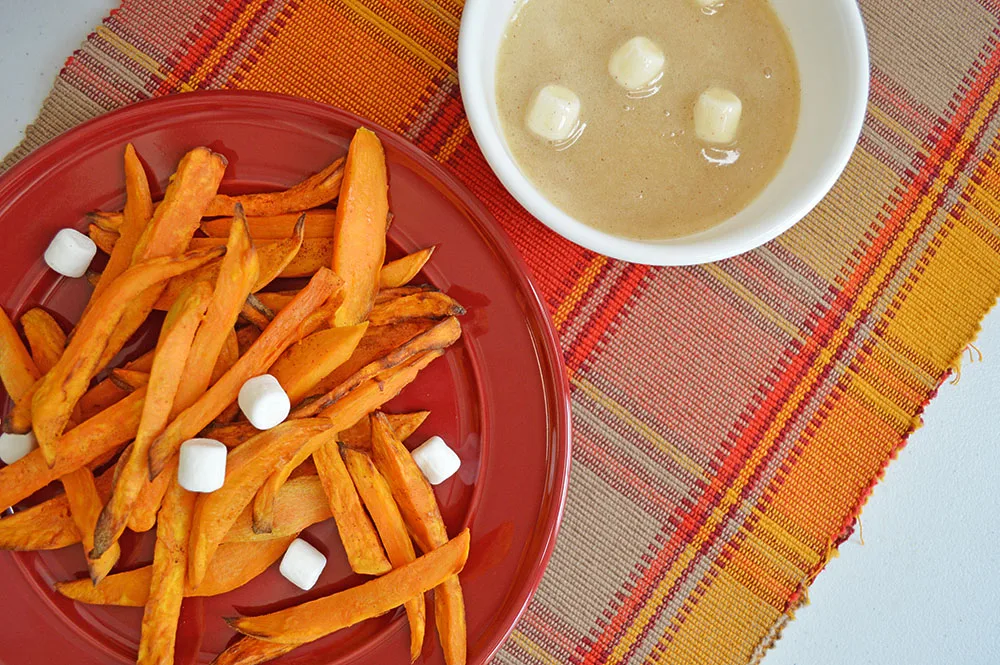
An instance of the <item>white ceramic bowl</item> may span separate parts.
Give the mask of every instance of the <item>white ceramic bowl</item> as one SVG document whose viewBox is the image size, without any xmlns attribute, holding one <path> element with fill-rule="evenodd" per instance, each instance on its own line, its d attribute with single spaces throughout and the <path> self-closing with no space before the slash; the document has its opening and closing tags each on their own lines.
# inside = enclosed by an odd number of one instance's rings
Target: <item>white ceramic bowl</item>
<svg viewBox="0 0 1000 665">
<path fill-rule="evenodd" d="M 462 96 L 473 133 L 491 166 L 504 185 L 529 212 L 559 234 L 584 247 L 615 258 L 652 265 L 692 265 L 724 259 L 751 250 L 778 236 L 803 218 L 828 193 L 845 168 L 859 138 L 865 116 L 869 83 L 868 47 L 862 18 L 855 0 L 770 0 L 787 29 L 797 59 L 802 85 L 800 121 L 790 153 L 775 179 L 749 206 L 720 225 L 691 236 L 663 241 L 640 241 L 609 235 L 578 221 L 552 204 L 522 173 L 508 147 L 500 125 L 496 101 L 495 71 L 500 43 L 518 0 L 466 0 L 459 38 L 459 71 Z"/>
</svg>

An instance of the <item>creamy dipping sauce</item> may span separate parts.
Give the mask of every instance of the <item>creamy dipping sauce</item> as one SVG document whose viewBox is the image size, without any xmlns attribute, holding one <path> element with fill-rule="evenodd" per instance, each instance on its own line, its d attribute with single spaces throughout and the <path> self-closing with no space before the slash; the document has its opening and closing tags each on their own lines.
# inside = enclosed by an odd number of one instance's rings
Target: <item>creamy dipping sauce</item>
<svg viewBox="0 0 1000 665">
<path fill-rule="evenodd" d="M 720 223 L 746 207 L 773 179 L 788 153 L 798 124 L 800 87 L 794 55 L 784 29 L 767 0 L 730 0 L 714 7 L 703 8 L 697 0 L 523 0 L 508 28 L 498 58 L 497 96 L 500 118 L 509 148 L 524 173 L 552 203 L 581 222 L 614 235 L 644 240 L 668 239 L 697 233 Z M 730 126 L 707 132 L 705 116 L 694 119 L 700 96 L 710 89 L 722 97 L 703 100 L 699 106 L 718 110 L 718 100 L 743 104 L 735 139 L 725 143 Z M 544 111 L 579 113 L 579 121 L 566 130 L 550 121 L 542 138 L 537 129 L 552 119 Z M 654 75 L 662 62 L 662 75 L 650 83 L 644 79 Z M 541 91 L 545 103 L 534 104 Z M 630 57 L 633 67 L 623 65 Z"/>
</svg>

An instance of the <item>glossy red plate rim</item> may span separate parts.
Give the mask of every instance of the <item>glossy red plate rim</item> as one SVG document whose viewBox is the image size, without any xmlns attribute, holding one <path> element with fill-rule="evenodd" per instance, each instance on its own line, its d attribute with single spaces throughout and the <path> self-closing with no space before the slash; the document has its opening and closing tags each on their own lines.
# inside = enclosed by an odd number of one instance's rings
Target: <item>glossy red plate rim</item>
<svg viewBox="0 0 1000 665">
<path fill-rule="evenodd" d="M 160 112 L 202 108 L 207 101 L 222 104 L 231 99 L 240 104 L 272 108 L 277 104 L 330 115 L 376 131 L 383 142 L 406 154 L 441 182 L 480 223 L 488 238 L 511 268 L 510 273 L 518 289 L 529 297 L 528 307 L 535 315 L 534 324 L 543 346 L 535 349 L 538 361 L 552 387 L 557 404 L 547 406 L 555 421 L 552 440 L 556 454 L 550 461 L 548 473 L 553 482 L 552 499 L 539 516 L 545 525 L 541 530 L 543 544 L 535 568 L 522 586 L 513 594 L 516 600 L 505 614 L 495 619 L 506 628 L 497 634 L 474 665 L 489 662 L 508 638 L 536 592 L 553 553 L 564 512 L 569 482 L 572 444 L 569 387 L 560 343 L 546 305 L 529 275 L 529 270 L 517 249 L 493 216 L 473 193 L 444 167 L 402 136 L 370 120 L 327 104 L 281 94 L 252 91 L 197 91 L 147 100 L 117 109 L 82 123 L 39 147 L 0 176 L 0 208 L 7 207 L 28 186 L 41 180 L 58 164 L 65 166 L 65 156 L 86 143 L 96 131 L 139 120 L 153 109 Z"/>
</svg>

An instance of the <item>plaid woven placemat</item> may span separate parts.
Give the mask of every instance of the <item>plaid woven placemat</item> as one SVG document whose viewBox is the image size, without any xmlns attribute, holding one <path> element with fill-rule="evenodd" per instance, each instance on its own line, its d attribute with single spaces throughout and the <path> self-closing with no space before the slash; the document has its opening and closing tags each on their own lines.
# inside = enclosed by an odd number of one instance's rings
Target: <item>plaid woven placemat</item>
<svg viewBox="0 0 1000 665">
<path fill-rule="evenodd" d="M 539 593 L 496 661 L 502 663 L 746 663 L 760 658 L 805 596 L 807 587 L 851 529 L 864 500 L 999 293 L 1000 283 L 1000 175 L 997 164 L 1000 87 L 1000 3 L 995 0 L 862 0 L 873 56 L 872 96 L 861 145 L 836 189 L 809 218 L 777 240 L 751 253 L 724 262 L 687 269 L 653 269 L 598 257 L 557 237 L 517 206 L 492 175 L 474 142 L 462 112 L 455 67 L 461 0 L 126 0 L 71 57 L 23 144 L 3 161 L 5 167 L 80 121 L 139 99 L 202 88 L 250 88 L 292 94 L 340 106 L 394 129 L 452 169 L 495 213 L 529 262 L 561 335 L 572 386 L 575 434 L 572 482 L 560 541 Z"/>
</svg>

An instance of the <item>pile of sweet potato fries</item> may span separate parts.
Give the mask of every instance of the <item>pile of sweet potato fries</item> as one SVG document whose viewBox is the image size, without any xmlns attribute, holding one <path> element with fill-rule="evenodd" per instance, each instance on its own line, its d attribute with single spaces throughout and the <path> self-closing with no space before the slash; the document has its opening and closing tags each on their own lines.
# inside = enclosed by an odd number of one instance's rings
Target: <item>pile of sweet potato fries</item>
<svg viewBox="0 0 1000 665">
<path fill-rule="evenodd" d="M 132 145 L 125 147 L 125 210 L 90 214 L 90 236 L 109 257 L 103 272 L 88 275 L 95 289 L 83 315 L 68 335 L 51 315 L 37 307 L 19 317 L 26 344 L 5 312 L 0 309 L 0 378 L 14 406 L 2 422 L 6 433 L 34 433 L 39 448 L 0 470 L 0 506 L 16 506 L 57 480 L 64 492 L 0 519 L 0 548 L 43 551 L 81 543 L 91 578 L 57 584 L 59 593 L 83 603 L 144 607 L 138 664 L 173 664 L 178 617 L 183 597 L 219 595 L 249 582 L 278 560 L 301 531 L 332 516 L 353 571 L 373 577 L 359 586 L 271 614 L 228 620 L 243 636 L 213 662 L 232 665 L 265 662 L 347 626 L 404 605 L 411 634 L 411 661 L 421 652 L 425 634 L 425 592 L 433 590 L 437 631 L 448 665 L 460 665 L 466 658 L 465 608 L 458 576 L 468 556 L 468 530 L 449 539 L 434 493 L 402 442 L 423 422 L 428 412 L 385 415 L 380 409 L 461 336 L 461 305 L 428 285 L 409 285 L 432 255 L 432 247 L 386 263 L 386 230 L 391 222 L 385 155 L 376 134 L 359 128 L 346 156 L 285 191 L 234 196 L 217 192 L 227 165 L 224 157 L 200 146 L 182 158 L 161 201 L 153 202 L 145 171 Z M 192 494 L 177 484 L 178 452 L 182 443 L 196 435 L 216 439 L 229 447 L 224 487 L 212 493 Z M 273 429 L 260 432 L 240 416 L 236 398 L 245 381 L 268 372 L 277 378 L 293 403 L 290 418 Z M 123 530 L 156 532 L 152 565 L 114 573 Z M 114 368 L 111 364 L 155 310 L 166 311 L 154 350 Z M 278 278 L 309 278 L 300 289 L 279 289 Z"/>
</svg>

